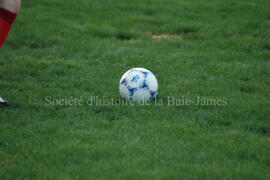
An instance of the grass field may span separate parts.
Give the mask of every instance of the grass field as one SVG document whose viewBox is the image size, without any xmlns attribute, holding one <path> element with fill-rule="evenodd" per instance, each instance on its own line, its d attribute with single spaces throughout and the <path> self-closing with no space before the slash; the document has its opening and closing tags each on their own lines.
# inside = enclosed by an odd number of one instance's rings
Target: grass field
<svg viewBox="0 0 270 180">
<path fill-rule="evenodd" d="M 11 105 L 7 107 L 0 107 L 0 179 L 169 179 L 270 179 L 270 0 L 264 0 L 77 0 L 24 0 L 21 12 L 3 49 L 0 50 L 0 96 L 8 99 Z M 119 98 L 118 83 L 123 73 L 132 67 L 143 67 L 153 71 L 159 82 L 159 95 L 157 99 L 164 104 L 157 104 L 153 102 L 149 105 L 108 105 L 104 106 L 90 105 L 85 102 L 95 95 L 101 99 Z M 221 105 L 200 103 L 171 105 L 167 103 L 168 97 L 182 100 L 187 99 L 194 101 L 198 98 L 214 101 L 222 101 Z M 71 100 L 75 98 L 82 99 L 83 105 L 60 105 L 55 103 L 63 99 Z"/>
</svg>

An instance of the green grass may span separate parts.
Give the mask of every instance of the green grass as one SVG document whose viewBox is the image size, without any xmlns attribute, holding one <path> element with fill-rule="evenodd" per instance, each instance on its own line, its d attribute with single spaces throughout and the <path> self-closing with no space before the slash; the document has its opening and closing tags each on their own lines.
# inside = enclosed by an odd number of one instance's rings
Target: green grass
<svg viewBox="0 0 270 180">
<path fill-rule="evenodd" d="M 0 95 L 9 100 L 12 106 L 0 108 L 0 179 L 173 179 L 270 179 L 270 63 L 270 4 L 269 0 L 166 0 L 82 0 L 78 1 L 66 0 L 29 0 L 23 2 L 21 13 L 18 17 L 4 48 L 0 50 Z M 160 87 L 158 100 L 166 102 L 167 96 L 195 100 L 198 96 L 225 100 L 227 104 L 220 106 L 187 105 L 179 106 L 159 106 L 152 103 L 148 106 L 88 106 L 85 102 L 92 96 L 103 98 L 119 98 L 118 83 L 121 76 L 124 72 L 133 67 L 144 67 L 151 70 L 158 78 Z M 84 106 L 53 106 L 46 104 L 45 97 L 51 97 L 55 99 L 80 97 L 84 100 Z M 169 38 L 153 39 L 148 33 L 174 35 Z"/>
</svg>

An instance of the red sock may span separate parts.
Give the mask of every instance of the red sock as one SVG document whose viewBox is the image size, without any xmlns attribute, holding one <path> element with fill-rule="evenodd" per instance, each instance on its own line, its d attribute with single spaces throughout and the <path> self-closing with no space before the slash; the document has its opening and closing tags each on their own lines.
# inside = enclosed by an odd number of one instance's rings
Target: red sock
<svg viewBox="0 0 270 180">
<path fill-rule="evenodd" d="M 12 24 L 16 17 L 16 13 L 11 12 L 0 7 L 0 49 L 4 43 L 5 40 L 10 30 Z"/>
</svg>

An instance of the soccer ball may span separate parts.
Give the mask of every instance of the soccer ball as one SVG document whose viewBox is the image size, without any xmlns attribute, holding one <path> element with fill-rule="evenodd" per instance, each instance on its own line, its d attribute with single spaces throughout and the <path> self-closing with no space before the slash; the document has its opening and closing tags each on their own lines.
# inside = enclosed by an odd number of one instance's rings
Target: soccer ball
<svg viewBox="0 0 270 180">
<path fill-rule="evenodd" d="M 156 97 L 158 92 L 158 83 L 156 78 L 153 73 L 146 69 L 142 68 L 134 68 L 130 70 L 129 70 L 124 74 L 120 80 L 119 85 L 119 91 L 121 96 L 128 100 L 139 102 L 146 101 L 148 101 Z"/>
</svg>

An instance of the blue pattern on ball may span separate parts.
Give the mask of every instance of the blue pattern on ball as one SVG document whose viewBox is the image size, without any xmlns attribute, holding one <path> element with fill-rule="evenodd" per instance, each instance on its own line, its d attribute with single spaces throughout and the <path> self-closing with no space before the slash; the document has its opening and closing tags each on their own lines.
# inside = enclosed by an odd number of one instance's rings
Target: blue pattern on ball
<svg viewBox="0 0 270 180">
<path fill-rule="evenodd" d="M 153 97 L 155 96 L 157 91 L 150 90 L 150 91 L 151 98 L 155 98 Z"/>
<path fill-rule="evenodd" d="M 131 82 L 137 82 L 139 78 L 139 76 L 137 75 L 133 77 L 132 76 Z"/>
<path fill-rule="evenodd" d="M 127 79 L 125 77 L 121 82 L 121 84 L 125 84 L 123 85 L 127 86 Z"/>
<path fill-rule="evenodd" d="M 143 74 L 145 78 L 150 74 L 150 72 L 137 70 L 136 69 L 130 70 L 129 74 L 130 73 L 135 72 L 139 72 Z"/>
<path fill-rule="evenodd" d="M 129 91 L 130 96 L 133 96 L 138 89 L 137 88 L 127 87 Z"/>
<path fill-rule="evenodd" d="M 140 88 L 144 88 L 149 89 L 148 85 L 147 84 L 146 80 L 144 80 L 142 84 L 141 83 Z"/>
<path fill-rule="evenodd" d="M 145 71 L 139 71 L 144 75 L 145 79 L 150 73 Z"/>
</svg>

